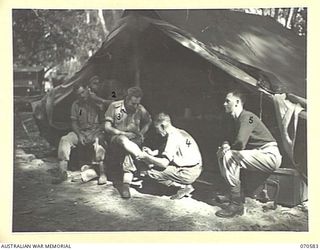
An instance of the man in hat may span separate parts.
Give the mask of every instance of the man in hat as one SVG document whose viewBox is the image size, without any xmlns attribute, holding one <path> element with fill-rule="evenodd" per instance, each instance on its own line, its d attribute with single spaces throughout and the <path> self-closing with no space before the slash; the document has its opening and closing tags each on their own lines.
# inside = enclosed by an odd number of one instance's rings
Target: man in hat
<svg viewBox="0 0 320 250">
<path fill-rule="evenodd" d="M 141 88 L 137 87 L 132 87 L 127 90 L 126 97 L 122 100 L 116 101 L 110 104 L 105 114 L 105 131 L 109 136 L 110 148 L 116 148 L 124 154 L 124 157 L 121 156 L 121 162 L 123 173 L 122 187 L 120 188 L 121 197 L 127 199 L 131 197 L 129 186 L 133 178 L 133 173 L 136 169 L 134 161 L 141 153 L 140 147 L 144 140 L 144 136 L 148 130 L 152 121 L 149 112 L 140 104 L 143 94 Z M 107 150 L 111 155 L 112 150 Z"/>
<path fill-rule="evenodd" d="M 232 140 L 231 145 L 226 140 L 223 144 L 217 151 L 217 155 L 220 171 L 230 188 L 230 196 L 229 205 L 224 209 L 217 211 L 216 216 L 226 218 L 238 215 L 242 215 L 244 211 L 243 200 L 241 196 L 240 168 L 252 171 L 261 171 L 267 173 L 271 173 L 275 170 L 280 167 L 282 158 L 279 151 L 276 141 L 270 132 L 260 119 L 253 113 L 244 109 L 243 106 L 245 102 L 245 95 L 238 91 L 232 91 L 226 95 L 224 104 L 225 112 L 231 116 L 235 131 L 235 136 Z"/>
<path fill-rule="evenodd" d="M 67 180 L 67 169 L 70 158 L 71 149 L 80 145 L 84 146 L 88 145 L 93 147 L 95 161 L 99 167 L 99 172 L 100 176 L 98 182 L 99 185 L 106 184 L 107 179 L 104 171 L 105 143 L 105 139 L 103 125 L 99 118 L 99 108 L 96 101 L 91 97 L 89 88 L 79 85 L 74 90 L 78 98 L 73 103 L 71 109 L 71 121 L 72 131 L 61 138 L 58 149 L 58 153 L 60 174 L 60 181 Z"/>
<path fill-rule="evenodd" d="M 161 113 L 155 117 L 154 126 L 157 132 L 162 136 L 166 138 L 164 149 L 162 152 L 158 152 L 157 156 L 150 149 L 145 147 L 143 148 L 144 152 L 139 155 L 139 159 L 154 167 L 150 170 L 147 171 L 147 175 L 158 182 L 167 186 L 173 186 L 178 188 L 177 193 L 170 198 L 173 199 L 180 199 L 191 194 L 194 190 L 192 183 L 200 176 L 202 169 L 202 157 L 198 146 L 196 142 L 189 133 L 181 129 L 179 129 L 173 126 L 169 114 Z"/>
</svg>

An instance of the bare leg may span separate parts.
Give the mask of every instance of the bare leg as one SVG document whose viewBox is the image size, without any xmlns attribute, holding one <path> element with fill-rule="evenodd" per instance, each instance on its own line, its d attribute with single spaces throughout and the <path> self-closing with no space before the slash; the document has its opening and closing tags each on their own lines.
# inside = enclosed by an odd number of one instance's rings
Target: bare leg
<svg viewBox="0 0 320 250">
<path fill-rule="evenodd" d="M 117 140 L 118 140 L 118 142 L 127 152 L 131 154 L 135 157 L 137 157 L 142 154 L 142 152 L 138 145 L 135 143 L 131 141 L 125 136 L 119 136 Z"/>
<path fill-rule="evenodd" d="M 98 185 L 102 185 L 107 183 L 107 179 L 105 173 L 104 165 L 103 161 L 100 161 L 99 164 L 99 174 Z"/>
</svg>

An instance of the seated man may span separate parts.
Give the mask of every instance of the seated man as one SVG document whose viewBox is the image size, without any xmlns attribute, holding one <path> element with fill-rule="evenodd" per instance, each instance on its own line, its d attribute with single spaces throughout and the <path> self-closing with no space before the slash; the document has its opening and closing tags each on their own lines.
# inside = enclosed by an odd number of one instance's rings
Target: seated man
<svg viewBox="0 0 320 250">
<path fill-rule="evenodd" d="M 103 125 L 99 120 L 99 109 L 96 102 L 90 98 L 89 89 L 80 85 L 75 87 L 75 91 L 77 95 L 77 100 L 74 101 L 71 108 L 71 121 L 72 131 L 61 138 L 58 149 L 59 164 L 61 175 L 61 181 L 66 180 L 67 178 L 67 169 L 70 158 L 71 149 L 80 145 L 91 145 L 95 154 L 95 160 L 99 166 L 100 177 L 97 184 L 101 185 L 106 183 L 106 177 L 104 169 L 105 146 L 105 139 Z"/>
<path fill-rule="evenodd" d="M 159 156 L 155 156 L 154 152 L 147 148 L 143 148 L 143 154 L 140 154 L 139 159 L 152 166 L 153 165 L 161 170 L 152 169 L 147 171 L 147 175 L 153 179 L 167 186 L 175 186 L 179 188 L 176 194 L 171 197 L 171 199 L 180 199 L 191 194 L 195 190 L 191 184 L 200 176 L 202 169 L 202 158 L 197 144 L 190 134 L 183 130 L 177 128 L 172 125 L 169 115 L 161 113 L 155 117 L 154 125 L 157 132 L 162 136 L 167 138 L 163 151 Z"/>
<path fill-rule="evenodd" d="M 124 152 L 124 157 L 121 161 L 123 172 L 123 184 L 121 190 L 121 197 L 127 199 L 131 197 L 130 190 L 129 188 L 133 178 L 133 173 L 136 169 L 134 161 L 142 152 L 139 147 L 143 142 L 145 133 L 147 132 L 152 121 L 150 115 L 146 109 L 140 104 L 143 93 L 139 87 L 132 87 L 127 90 L 127 94 L 124 100 L 116 101 L 110 104 L 105 114 L 105 132 L 109 135 L 110 145 L 111 148 L 117 147 Z"/>
<path fill-rule="evenodd" d="M 241 168 L 253 171 L 261 171 L 266 173 L 270 173 L 280 167 L 282 158 L 279 151 L 276 141 L 270 132 L 258 117 L 254 113 L 244 110 L 243 106 L 245 101 L 245 98 L 243 94 L 237 91 L 234 91 L 227 94 L 224 102 L 225 112 L 231 115 L 235 128 L 235 137 L 230 147 L 227 141 L 218 149 L 217 153 L 218 161 L 221 173 L 229 186 L 230 186 L 231 196 L 230 204 L 224 209 L 217 211 L 216 215 L 219 217 L 233 217 L 236 215 L 242 215 L 244 211 L 243 202 L 241 195 L 240 170 Z"/>
</svg>

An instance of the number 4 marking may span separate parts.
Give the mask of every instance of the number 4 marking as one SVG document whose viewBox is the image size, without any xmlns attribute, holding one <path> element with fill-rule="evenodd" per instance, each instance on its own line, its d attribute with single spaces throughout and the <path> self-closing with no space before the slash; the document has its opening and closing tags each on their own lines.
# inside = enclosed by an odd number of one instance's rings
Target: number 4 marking
<svg viewBox="0 0 320 250">
<path fill-rule="evenodd" d="M 186 144 L 189 148 L 191 144 L 191 143 L 189 139 L 186 140 Z"/>
</svg>

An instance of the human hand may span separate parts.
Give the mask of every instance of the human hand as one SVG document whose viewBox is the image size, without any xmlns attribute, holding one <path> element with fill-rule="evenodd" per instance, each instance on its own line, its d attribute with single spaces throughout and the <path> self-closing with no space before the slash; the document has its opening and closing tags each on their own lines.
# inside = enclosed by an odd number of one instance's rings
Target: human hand
<svg viewBox="0 0 320 250">
<path fill-rule="evenodd" d="M 137 157 L 136 155 L 136 158 L 137 160 L 144 161 L 148 158 L 148 154 L 146 152 L 142 151 L 141 152 Z"/>
<path fill-rule="evenodd" d="M 143 152 L 145 152 L 150 155 L 153 155 L 153 152 L 149 147 L 143 146 L 142 149 Z"/>
<path fill-rule="evenodd" d="M 131 132 L 125 132 L 121 133 L 124 135 L 129 139 L 133 139 L 137 137 L 137 135 L 135 133 Z"/>
<path fill-rule="evenodd" d="M 152 150 L 149 148 L 144 146 L 143 148 L 142 146 L 142 150 L 148 154 L 152 156 L 155 156 L 159 154 L 159 150 Z"/>
</svg>

